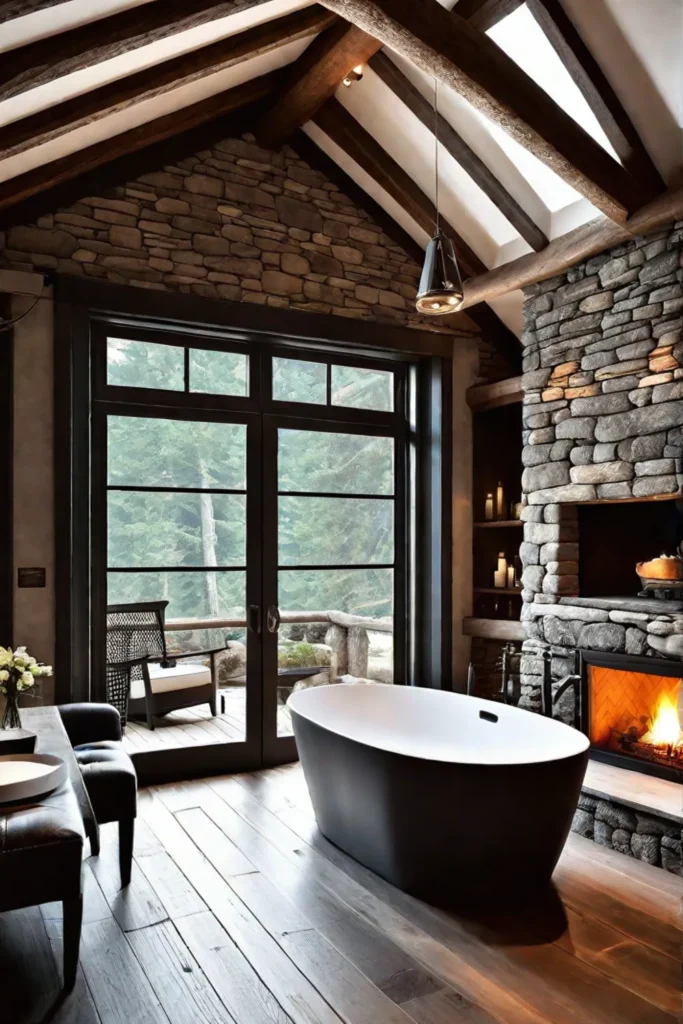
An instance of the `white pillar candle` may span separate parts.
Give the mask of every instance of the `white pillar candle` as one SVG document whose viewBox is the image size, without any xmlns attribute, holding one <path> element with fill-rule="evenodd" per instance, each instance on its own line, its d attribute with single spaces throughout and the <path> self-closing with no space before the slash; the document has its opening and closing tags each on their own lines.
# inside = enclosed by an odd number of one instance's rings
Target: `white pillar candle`
<svg viewBox="0 0 683 1024">
<path fill-rule="evenodd" d="M 493 493 L 488 493 L 486 497 L 485 506 L 485 521 L 492 521 L 494 516 L 493 503 Z"/>
</svg>

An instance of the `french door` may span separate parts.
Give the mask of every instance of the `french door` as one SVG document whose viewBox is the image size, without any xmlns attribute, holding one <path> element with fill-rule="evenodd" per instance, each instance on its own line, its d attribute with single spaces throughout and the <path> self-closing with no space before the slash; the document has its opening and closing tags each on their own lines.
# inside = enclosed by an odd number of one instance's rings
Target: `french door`
<svg viewBox="0 0 683 1024">
<path fill-rule="evenodd" d="M 106 701 L 107 607 L 165 600 L 168 654 L 180 664 L 203 666 L 214 649 L 218 699 L 215 715 L 207 705 L 192 707 L 190 691 L 178 693 L 178 708 L 155 721 L 153 730 L 136 717 L 128 721 L 126 740 L 145 778 L 251 768 L 297 757 L 286 700 L 294 688 L 366 679 L 398 684 L 408 682 L 409 646 L 408 555 L 409 515 L 407 364 L 295 350 L 273 343 L 241 345 L 220 340 L 102 325 L 92 339 L 92 698 Z M 139 681 L 134 695 L 144 697 Z"/>
</svg>

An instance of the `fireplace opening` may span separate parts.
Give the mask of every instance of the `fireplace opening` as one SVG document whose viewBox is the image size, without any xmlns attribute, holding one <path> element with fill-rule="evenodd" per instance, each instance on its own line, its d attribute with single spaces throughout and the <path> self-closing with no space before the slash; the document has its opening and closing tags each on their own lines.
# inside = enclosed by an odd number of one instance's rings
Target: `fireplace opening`
<svg viewBox="0 0 683 1024">
<path fill-rule="evenodd" d="M 582 597 L 636 597 L 643 589 L 643 584 L 636 572 L 636 565 L 643 562 L 647 563 L 663 554 L 674 555 L 678 553 L 683 536 L 683 503 L 679 499 L 635 502 L 606 502 L 578 506 L 579 546 L 579 591 Z M 661 588 L 652 596 L 680 597 L 676 590 L 683 591 L 680 583 L 674 583 L 669 592 L 660 593 Z"/>
<path fill-rule="evenodd" d="M 594 756 L 599 759 L 683 783 L 683 665 L 651 659 L 582 651 L 583 673 L 582 728 L 589 738 Z"/>
</svg>

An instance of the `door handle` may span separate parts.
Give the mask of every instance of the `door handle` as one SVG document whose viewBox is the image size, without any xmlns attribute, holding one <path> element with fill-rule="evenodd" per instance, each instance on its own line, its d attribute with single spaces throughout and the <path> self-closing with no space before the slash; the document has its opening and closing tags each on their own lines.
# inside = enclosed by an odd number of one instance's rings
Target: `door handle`
<svg viewBox="0 0 683 1024">
<path fill-rule="evenodd" d="M 267 616 L 267 628 L 270 633 L 274 633 L 278 632 L 281 622 L 280 612 L 276 605 L 272 605 L 268 607 Z"/>
<path fill-rule="evenodd" d="M 257 634 L 261 634 L 261 609 L 259 605 L 250 605 L 248 609 L 247 620 L 247 627 L 249 631 Z"/>
</svg>

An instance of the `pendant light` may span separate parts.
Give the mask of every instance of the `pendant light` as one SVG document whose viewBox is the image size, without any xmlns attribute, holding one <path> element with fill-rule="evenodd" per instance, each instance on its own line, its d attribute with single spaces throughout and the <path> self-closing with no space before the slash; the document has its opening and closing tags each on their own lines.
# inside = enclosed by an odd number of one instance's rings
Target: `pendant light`
<svg viewBox="0 0 683 1024">
<path fill-rule="evenodd" d="M 418 312 L 429 315 L 442 315 L 458 311 L 463 300 L 463 285 L 452 239 L 442 233 L 440 228 L 439 207 L 439 166 L 438 162 L 439 150 L 438 127 L 437 82 L 435 77 L 434 82 L 434 125 L 435 147 L 435 233 L 427 247 L 416 302 Z"/>
</svg>

